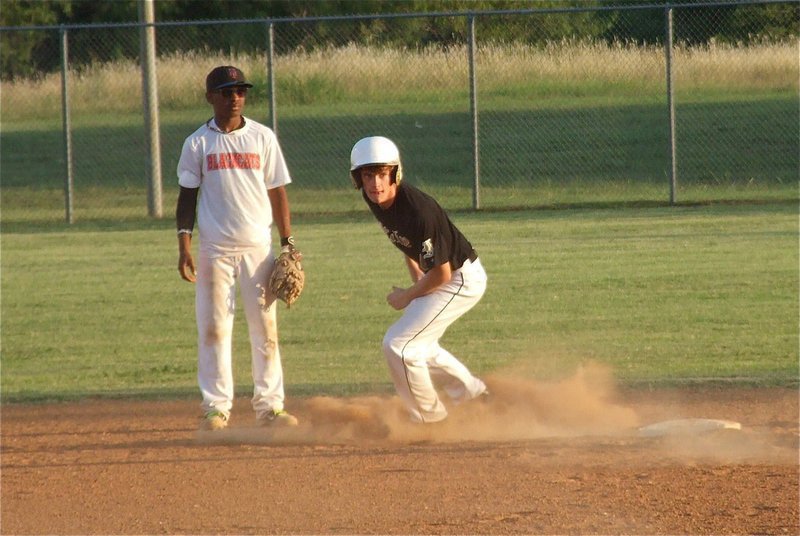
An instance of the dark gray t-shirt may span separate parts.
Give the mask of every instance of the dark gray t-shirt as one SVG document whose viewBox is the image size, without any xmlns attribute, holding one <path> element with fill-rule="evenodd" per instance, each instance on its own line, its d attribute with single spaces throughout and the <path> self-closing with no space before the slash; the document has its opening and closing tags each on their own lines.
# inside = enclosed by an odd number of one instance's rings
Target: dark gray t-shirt
<svg viewBox="0 0 800 536">
<path fill-rule="evenodd" d="M 470 243 L 451 221 L 444 210 L 432 197 L 403 181 L 398 187 L 396 197 L 391 207 L 385 210 L 371 201 L 362 190 L 362 196 L 381 225 L 384 232 L 392 243 L 406 255 L 417 262 L 424 273 L 449 261 L 453 270 L 460 269 L 467 259 L 475 260 L 477 255 Z"/>
</svg>

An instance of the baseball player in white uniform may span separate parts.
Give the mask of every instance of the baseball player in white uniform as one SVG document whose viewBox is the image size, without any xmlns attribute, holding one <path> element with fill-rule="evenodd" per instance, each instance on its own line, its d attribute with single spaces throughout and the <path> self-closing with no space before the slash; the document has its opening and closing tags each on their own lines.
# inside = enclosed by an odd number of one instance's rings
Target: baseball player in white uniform
<svg viewBox="0 0 800 536">
<path fill-rule="evenodd" d="M 232 338 L 237 281 L 249 330 L 254 388 L 252 402 L 258 421 L 266 425 L 296 425 L 298 420 L 284 409 L 284 383 L 277 332 L 275 298 L 270 292 L 267 284 L 275 259 L 271 246 L 271 227 L 274 221 L 281 238 L 281 247 L 293 247 L 288 199 L 285 186 L 292 181 L 280 147 L 273 130 L 242 115 L 248 90 L 252 87 L 241 70 L 232 66 L 220 66 L 209 72 L 206 81 L 206 99 L 213 108 L 214 115 L 185 140 L 177 169 L 180 190 L 176 210 L 179 250 L 178 269 L 183 280 L 196 283 L 196 318 L 198 334 L 198 383 L 202 395 L 203 429 L 218 430 L 227 426 L 233 405 Z M 191 248 L 195 216 L 200 238 L 197 261 L 192 257 Z"/>
<path fill-rule="evenodd" d="M 391 140 L 376 135 L 357 141 L 351 152 L 351 178 L 389 240 L 402 252 L 413 284 L 406 288 L 394 287 L 387 297 L 388 305 L 404 313 L 385 333 L 382 348 L 397 392 L 414 422 L 435 423 L 445 419 L 449 413 L 436 391 L 437 383 L 455 403 L 476 399 L 487 400 L 488 391 L 483 381 L 476 377 L 453 355 L 438 344 L 449 326 L 478 303 L 486 289 L 487 277 L 475 250 L 433 198 L 402 180 L 402 167 L 398 148 Z"/>
</svg>

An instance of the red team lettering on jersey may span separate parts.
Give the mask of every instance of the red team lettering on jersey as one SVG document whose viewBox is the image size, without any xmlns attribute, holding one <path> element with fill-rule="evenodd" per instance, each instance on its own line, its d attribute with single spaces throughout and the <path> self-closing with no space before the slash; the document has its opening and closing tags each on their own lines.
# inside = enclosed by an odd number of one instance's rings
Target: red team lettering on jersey
<svg viewBox="0 0 800 536">
<path fill-rule="evenodd" d="M 258 169 L 261 167 L 259 154 L 255 153 L 214 153 L 206 156 L 207 164 L 207 169 L 210 171 L 224 169 Z"/>
</svg>

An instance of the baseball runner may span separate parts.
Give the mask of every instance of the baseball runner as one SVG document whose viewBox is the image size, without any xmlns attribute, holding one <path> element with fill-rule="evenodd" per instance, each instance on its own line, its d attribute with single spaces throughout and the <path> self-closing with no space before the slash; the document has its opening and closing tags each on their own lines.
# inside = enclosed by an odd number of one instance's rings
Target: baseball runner
<svg viewBox="0 0 800 536">
<path fill-rule="evenodd" d="M 274 131 L 242 115 L 250 85 L 241 69 L 231 66 L 221 66 L 211 70 L 206 79 L 206 100 L 212 106 L 214 115 L 184 141 L 177 170 L 180 188 L 176 211 L 179 252 L 178 270 L 183 279 L 196 284 L 196 319 L 198 334 L 198 379 L 204 414 L 201 428 L 216 430 L 227 427 L 233 403 L 232 338 L 237 281 L 249 330 L 254 388 L 252 406 L 260 423 L 267 425 L 297 426 L 297 419 L 284 409 L 284 390 L 282 366 L 277 334 L 275 297 L 268 289 L 268 281 L 275 262 L 271 247 L 271 224 L 277 225 L 283 251 L 293 249 L 288 198 L 284 187 L 292 181 Z M 191 246 L 196 215 L 200 238 L 197 261 L 192 257 Z"/>
<path fill-rule="evenodd" d="M 449 326 L 478 303 L 486 288 L 487 277 L 474 249 L 433 198 L 402 180 L 402 166 L 398 147 L 386 137 L 365 137 L 356 143 L 351 152 L 351 178 L 390 241 L 402 252 L 413 284 L 406 288 L 394 287 L 387 297 L 388 305 L 404 313 L 386 332 L 382 345 L 393 382 L 413 421 L 421 423 L 435 423 L 445 419 L 448 413 L 435 388 L 440 386 L 450 398 L 457 403 L 479 398 L 486 399 L 488 392 L 485 384 L 477 378 L 454 356 L 439 345 L 439 341 Z"/>
</svg>

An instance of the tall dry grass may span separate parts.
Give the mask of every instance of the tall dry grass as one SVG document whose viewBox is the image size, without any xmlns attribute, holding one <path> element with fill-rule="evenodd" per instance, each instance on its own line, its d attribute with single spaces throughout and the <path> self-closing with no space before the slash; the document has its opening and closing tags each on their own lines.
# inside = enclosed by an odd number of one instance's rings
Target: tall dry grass
<svg viewBox="0 0 800 536">
<path fill-rule="evenodd" d="M 276 76 L 280 104 L 373 103 L 446 99 L 468 92 L 467 48 L 405 50 L 351 46 L 289 53 L 276 58 Z M 484 105 L 493 94 L 549 94 L 554 98 L 566 88 L 591 87 L 593 94 L 605 90 L 608 94 L 623 93 L 638 96 L 663 94 L 665 81 L 665 56 L 662 47 L 566 41 L 540 46 L 489 44 L 479 47 L 477 54 L 478 83 Z M 672 54 L 676 85 L 678 91 L 798 91 L 798 43 L 739 45 L 713 43 L 700 47 L 677 46 Z M 266 58 L 261 55 L 216 55 L 192 52 L 162 57 L 158 59 L 158 86 L 160 106 L 165 110 L 182 110 L 205 106 L 203 87 L 205 73 L 218 64 L 238 64 L 253 80 L 262 94 L 266 94 Z M 140 71 L 135 61 L 121 61 L 113 63 L 92 65 L 70 73 L 71 110 L 79 114 L 136 114 L 142 107 Z M 2 82 L 0 101 L 3 123 L 61 117 L 61 75 L 51 74 L 38 81 Z M 537 98 L 537 106 L 547 103 Z"/>
<path fill-rule="evenodd" d="M 688 89 L 701 88 L 711 84 L 719 88 L 791 91 L 797 92 L 800 67 L 798 60 L 799 51 L 798 42 L 786 43 L 778 45 L 737 46 L 713 43 L 700 47 L 678 46 L 673 54 L 676 80 Z"/>
</svg>

